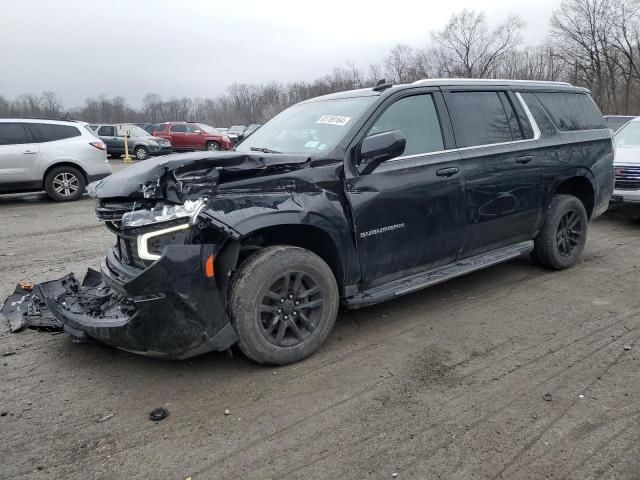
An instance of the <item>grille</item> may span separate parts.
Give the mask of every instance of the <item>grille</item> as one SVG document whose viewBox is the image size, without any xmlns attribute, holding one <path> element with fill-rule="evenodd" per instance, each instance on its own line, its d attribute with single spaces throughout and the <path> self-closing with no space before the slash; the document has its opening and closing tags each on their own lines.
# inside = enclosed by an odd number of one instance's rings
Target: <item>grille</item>
<svg viewBox="0 0 640 480">
<path fill-rule="evenodd" d="M 96 215 L 98 219 L 106 221 L 120 221 L 124 213 L 151 207 L 156 203 L 152 201 L 151 202 L 142 200 L 132 201 L 123 201 L 101 200 L 96 201 Z"/>
<path fill-rule="evenodd" d="M 621 166 L 619 167 L 615 167 L 615 189 L 624 190 L 636 190 L 640 189 L 640 166 Z"/>
</svg>

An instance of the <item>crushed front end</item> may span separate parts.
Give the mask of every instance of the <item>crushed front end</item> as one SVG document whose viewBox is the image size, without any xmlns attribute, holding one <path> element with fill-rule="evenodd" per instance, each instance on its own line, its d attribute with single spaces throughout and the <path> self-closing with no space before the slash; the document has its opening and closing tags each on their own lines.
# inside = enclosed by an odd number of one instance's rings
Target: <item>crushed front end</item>
<svg viewBox="0 0 640 480">
<path fill-rule="evenodd" d="M 111 222 L 106 222 L 116 234 L 116 243 L 101 263 L 99 273 L 90 269 L 82 283 L 72 274 L 57 280 L 37 284 L 30 293 L 21 287 L 5 303 L 2 312 L 9 320 L 13 331 L 25 326 L 55 328 L 57 322 L 65 330 L 77 338 L 88 336 L 106 344 L 145 355 L 183 359 L 214 350 L 226 350 L 238 340 L 226 314 L 225 296 L 219 293 L 219 288 L 226 289 L 226 279 L 216 279 L 215 266 L 224 267 L 224 251 L 219 243 L 193 244 L 193 236 L 199 234 L 198 226 L 179 219 L 163 223 L 160 229 L 150 226 L 119 228 Z"/>
<path fill-rule="evenodd" d="M 226 350 L 238 340 L 227 313 L 227 294 L 231 273 L 237 264 L 240 246 L 240 234 L 212 214 L 212 200 L 216 197 L 219 183 L 256 177 L 306 166 L 306 159 L 285 157 L 266 160 L 260 156 L 224 152 L 216 153 L 202 152 L 193 154 L 173 155 L 139 163 L 89 186 L 89 192 L 96 202 L 96 215 L 115 236 L 115 243 L 101 263 L 99 272 L 90 270 L 81 282 L 71 273 L 59 279 L 34 285 L 19 285 L 14 294 L 7 298 L 1 311 L 9 321 L 11 332 L 26 327 L 42 329 L 63 329 L 76 338 L 91 337 L 108 345 L 141 354 L 181 359 L 216 350 Z"/>
</svg>

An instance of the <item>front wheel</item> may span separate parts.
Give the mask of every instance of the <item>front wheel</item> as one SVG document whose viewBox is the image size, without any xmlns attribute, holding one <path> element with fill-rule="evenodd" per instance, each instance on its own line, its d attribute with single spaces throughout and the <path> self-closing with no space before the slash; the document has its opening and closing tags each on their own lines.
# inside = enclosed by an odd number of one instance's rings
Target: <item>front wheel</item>
<svg viewBox="0 0 640 480">
<path fill-rule="evenodd" d="M 569 268 L 577 262 L 583 251 L 587 240 L 588 218 L 584 205 L 578 198 L 571 195 L 555 195 L 550 205 L 544 225 L 535 240 L 532 258 L 540 264 L 548 268 L 557 270 Z"/>
<path fill-rule="evenodd" d="M 316 351 L 330 334 L 337 316 L 339 297 L 337 283 L 329 266 L 317 255 L 302 248 L 287 246 L 275 246 L 265 248 L 247 259 L 235 275 L 231 287 L 229 304 L 232 320 L 239 338 L 239 346 L 245 355 L 256 362 L 277 365 L 288 364 L 302 360 Z"/>
<path fill-rule="evenodd" d="M 207 150 L 210 151 L 216 151 L 220 150 L 220 146 L 218 143 L 214 142 L 209 142 L 207 145 Z"/>
<path fill-rule="evenodd" d="M 139 146 L 135 148 L 134 153 L 137 159 L 140 160 L 145 160 L 149 157 L 149 153 L 147 149 L 143 146 Z"/>
</svg>

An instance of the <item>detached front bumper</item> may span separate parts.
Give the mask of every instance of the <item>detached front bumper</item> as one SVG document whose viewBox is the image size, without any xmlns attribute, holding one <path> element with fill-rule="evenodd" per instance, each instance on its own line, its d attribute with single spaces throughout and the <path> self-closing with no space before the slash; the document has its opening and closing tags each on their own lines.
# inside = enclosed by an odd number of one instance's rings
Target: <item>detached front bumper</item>
<svg viewBox="0 0 640 480">
<path fill-rule="evenodd" d="M 51 316 L 74 336 L 86 335 L 106 344 L 129 351 L 150 356 L 184 359 L 210 351 L 227 349 L 237 341 L 237 336 L 227 316 L 224 299 L 219 293 L 216 277 L 207 277 L 205 263 L 209 257 L 216 254 L 217 245 L 168 245 L 161 258 L 143 271 L 122 265 L 111 250 L 101 265 L 101 272 L 89 271 L 81 285 L 72 273 L 60 279 L 36 285 L 32 294 L 25 295 L 23 289 L 7 299 L 2 311 L 13 327 L 34 318 Z"/>
</svg>

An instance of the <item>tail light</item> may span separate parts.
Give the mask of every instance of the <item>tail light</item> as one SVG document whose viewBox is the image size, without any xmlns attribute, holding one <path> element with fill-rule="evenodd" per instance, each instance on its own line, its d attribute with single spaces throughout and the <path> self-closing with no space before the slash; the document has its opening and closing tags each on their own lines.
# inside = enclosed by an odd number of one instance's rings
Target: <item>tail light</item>
<svg viewBox="0 0 640 480">
<path fill-rule="evenodd" d="M 105 151 L 106 149 L 107 148 L 105 143 L 103 142 L 90 142 L 90 145 L 100 150 L 101 150 Z"/>
</svg>

